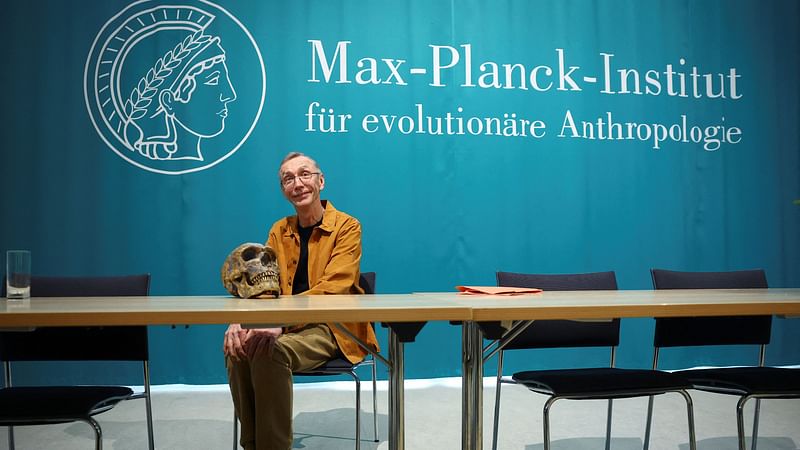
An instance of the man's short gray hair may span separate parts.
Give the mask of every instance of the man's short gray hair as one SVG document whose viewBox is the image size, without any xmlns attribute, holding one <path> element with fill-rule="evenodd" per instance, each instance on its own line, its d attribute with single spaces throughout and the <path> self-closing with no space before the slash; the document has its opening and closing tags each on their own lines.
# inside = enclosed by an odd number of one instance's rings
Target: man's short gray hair
<svg viewBox="0 0 800 450">
<path fill-rule="evenodd" d="M 304 157 L 310 160 L 314 165 L 317 171 L 322 172 L 318 164 L 314 159 L 303 153 L 295 151 L 290 152 L 284 157 L 279 166 L 279 178 L 281 177 L 280 168 L 287 162 L 293 159 L 300 157 Z"/>
</svg>

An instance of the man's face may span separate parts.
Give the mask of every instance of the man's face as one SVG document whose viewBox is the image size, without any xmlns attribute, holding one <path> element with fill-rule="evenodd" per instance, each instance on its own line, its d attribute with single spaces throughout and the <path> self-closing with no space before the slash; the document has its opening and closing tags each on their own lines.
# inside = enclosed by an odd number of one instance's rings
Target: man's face
<svg viewBox="0 0 800 450">
<path fill-rule="evenodd" d="M 283 194 L 296 209 L 301 209 L 320 201 L 320 193 L 324 188 L 324 177 L 319 168 L 315 165 L 313 161 L 306 157 L 301 156 L 292 159 L 284 163 L 281 167 L 279 172 Z M 303 178 L 309 178 L 307 181 Z"/>
</svg>

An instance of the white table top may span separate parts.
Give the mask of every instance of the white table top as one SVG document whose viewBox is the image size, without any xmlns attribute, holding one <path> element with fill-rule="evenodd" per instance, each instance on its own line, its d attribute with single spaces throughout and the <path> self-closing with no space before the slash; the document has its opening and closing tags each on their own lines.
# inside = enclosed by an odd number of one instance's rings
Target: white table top
<svg viewBox="0 0 800 450">
<path fill-rule="evenodd" d="M 703 289 L 699 290 L 657 290 L 555 291 L 513 296 L 465 295 L 454 293 L 419 294 L 427 298 L 451 301 L 471 308 L 473 321 L 534 319 L 596 319 L 642 317 L 718 316 L 723 315 L 777 315 L 800 316 L 800 289 L 736 289 L 730 290 Z"/>
<path fill-rule="evenodd" d="M 400 322 L 454 320 L 472 320 L 479 321 L 529 319 L 589 319 L 637 317 L 662 317 L 770 314 L 800 316 L 800 289 L 767 289 L 715 290 L 694 290 L 553 291 L 521 296 L 478 296 L 447 293 L 303 296 L 284 296 L 277 299 L 243 299 L 221 296 L 82 297 L 44 297 L 21 300 L 0 300 L 0 327 L 17 327 L 77 325 L 123 325 L 263 323 L 350 322 Z"/>
<path fill-rule="evenodd" d="M 213 324 L 240 323 L 244 324 L 275 323 L 356 322 L 393 322 L 439 320 L 469 320 L 471 316 L 469 307 L 446 300 L 430 299 L 411 295 L 389 294 L 368 295 L 283 296 L 277 299 L 243 299 L 221 296 L 160 296 L 138 297 L 42 297 L 23 300 L 0 300 L 0 327 L 99 325 Z"/>
</svg>

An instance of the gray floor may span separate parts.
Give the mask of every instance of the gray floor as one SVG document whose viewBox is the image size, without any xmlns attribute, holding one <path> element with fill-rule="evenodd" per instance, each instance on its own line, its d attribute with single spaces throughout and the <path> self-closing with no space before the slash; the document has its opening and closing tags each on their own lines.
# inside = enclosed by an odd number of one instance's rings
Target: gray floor
<svg viewBox="0 0 800 450">
<path fill-rule="evenodd" d="M 160 449 L 230 449 L 232 436 L 232 406 L 226 386 L 157 386 L 153 392 L 156 446 Z M 295 385 L 295 449 L 353 449 L 354 401 L 352 382 L 328 382 Z M 406 448 L 410 450 L 423 449 L 460 449 L 460 379 L 440 379 L 436 380 L 408 380 L 406 386 Z M 552 426 L 553 450 L 603 449 L 606 403 L 601 401 L 560 401 L 552 408 Z M 515 386 L 503 386 L 499 449 L 537 450 L 542 448 L 541 411 L 544 397 Z M 698 450 L 736 449 L 735 398 L 692 391 L 697 428 Z M 771 400 L 763 402 L 758 448 L 762 450 L 797 449 L 800 444 L 800 400 Z M 121 403 L 113 410 L 98 417 L 105 435 L 105 450 L 146 449 L 143 399 Z M 88 426 L 81 423 L 16 428 L 17 450 L 51 449 L 64 450 L 93 448 Z M 688 449 L 685 407 L 681 396 L 656 397 L 652 449 Z M 612 449 L 641 449 L 646 403 L 644 399 L 615 400 Z M 362 407 L 364 450 L 389 449 L 386 440 L 387 420 L 386 383 L 378 384 L 378 409 L 379 443 L 371 442 L 371 388 L 365 384 Z M 486 379 L 484 448 L 491 449 L 491 420 L 494 402 L 493 380 Z M 7 433 L 5 427 L 0 432 L 0 448 L 7 448 Z"/>
</svg>

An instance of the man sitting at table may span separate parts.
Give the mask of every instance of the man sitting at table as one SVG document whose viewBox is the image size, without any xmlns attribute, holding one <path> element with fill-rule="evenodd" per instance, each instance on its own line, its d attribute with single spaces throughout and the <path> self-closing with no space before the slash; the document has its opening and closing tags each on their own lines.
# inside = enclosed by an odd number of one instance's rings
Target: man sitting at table
<svg viewBox="0 0 800 450">
<path fill-rule="evenodd" d="M 241 444 L 245 450 L 288 449 L 292 448 L 292 372 L 312 369 L 336 357 L 343 356 L 355 364 L 367 354 L 362 348 L 331 324 L 313 323 L 279 328 L 245 329 L 239 324 L 230 324 L 223 339 L 230 387 L 235 409 L 241 424 Z M 297 214 L 277 221 L 270 230 L 267 243 L 277 254 L 282 294 L 359 294 L 364 292 L 358 285 L 361 253 L 361 225 L 356 219 L 335 209 L 331 202 L 319 199 L 325 184 L 324 176 L 316 161 L 301 153 L 291 152 L 281 162 L 278 175 L 283 194 L 294 207 Z M 361 340 L 377 350 L 377 341 L 372 327 L 367 323 L 343 323 L 342 325 Z"/>
</svg>

